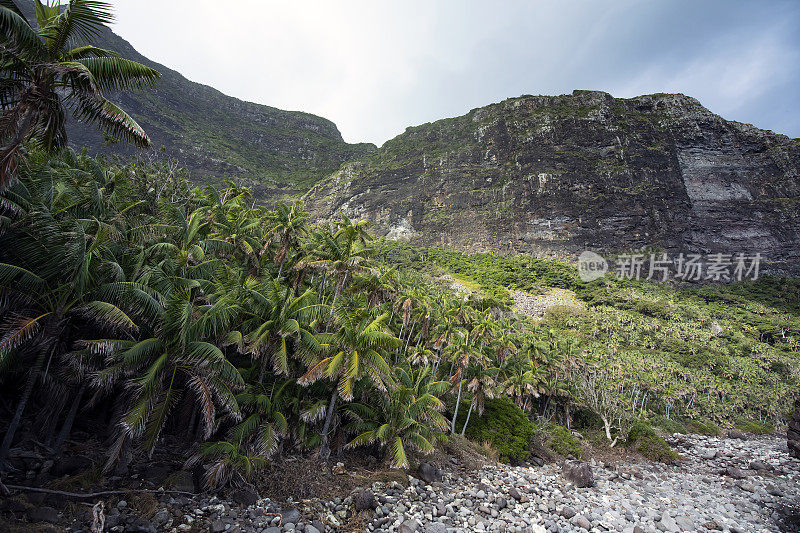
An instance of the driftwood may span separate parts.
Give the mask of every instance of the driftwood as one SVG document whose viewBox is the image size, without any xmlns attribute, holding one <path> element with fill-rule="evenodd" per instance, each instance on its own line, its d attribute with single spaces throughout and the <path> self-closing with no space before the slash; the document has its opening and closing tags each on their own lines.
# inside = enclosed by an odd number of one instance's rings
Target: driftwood
<svg viewBox="0 0 800 533">
<path fill-rule="evenodd" d="M 104 504 L 103 500 L 99 501 L 93 506 L 92 511 L 93 522 L 90 528 L 90 533 L 103 533 L 105 526 Z"/>
<path fill-rule="evenodd" d="M 117 490 L 102 491 L 91 493 L 75 493 L 71 492 L 33 487 L 13 485 L 8 484 L 4 486 L 11 490 L 17 490 L 25 492 L 34 492 L 57 495 L 77 499 L 88 499 L 110 495 L 136 493 L 134 492 L 145 493 L 168 493 L 192 496 L 196 496 L 196 494 L 184 491 L 161 489 L 139 489 Z"/>
</svg>

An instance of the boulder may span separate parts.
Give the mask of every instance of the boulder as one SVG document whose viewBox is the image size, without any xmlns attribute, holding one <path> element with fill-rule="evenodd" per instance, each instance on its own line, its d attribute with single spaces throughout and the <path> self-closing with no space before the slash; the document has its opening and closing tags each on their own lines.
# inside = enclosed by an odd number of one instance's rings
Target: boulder
<svg viewBox="0 0 800 533">
<path fill-rule="evenodd" d="M 748 438 L 747 434 L 741 431 L 733 429 L 734 430 L 729 430 L 727 433 L 728 438 L 733 439 L 743 440 L 747 440 Z"/>
<path fill-rule="evenodd" d="M 447 533 L 448 531 L 447 527 L 444 523 L 440 522 L 432 522 L 427 525 L 425 529 L 425 533 Z"/>
<path fill-rule="evenodd" d="M 800 459 L 800 397 L 795 398 L 795 409 L 791 419 L 788 424 L 787 433 L 787 445 L 791 456 Z"/>
<path fill-rule="evenodd" d="M 408 519 L 401 523 L 398 529 L 397 528 L 398 533 L 414 533 L 418 531 L 420 526 L 419 522 L 414 519 Z"/>
<path fill-rule="evenodd" d="M 51 507 L 45 506 L 36 506 L 27 510 L 26 514 L 29 521 L 34 522 L 38 522 L 57 523 L 59 520 L 59 514 L 57 510 Z"/>
<path fill-rule="evenodd" d="M 727 466 L 725 472 L 725 474 L 734 479 L 743 479 L 748 476 L 740 469 L 736 467 L 732 466 Z"/>
<path fill-rule="evenodd" d="M 84 471 L 92 467 L 93 463 L 89 458 L 75 455 L 63 457 L 55 461 L 50 471 L 51 474 L 56 477 L 61 477 L 65 475 L 74 475 Z"/>
<path fill-rule="evenodd" d="M 366 489 L 355 494 L 353 498 L 354 506 L 356 512 L 367 511 L 367 510 L 371 511 L 375 509 L 378 505 L 374 494 L 372 490 Z"/>
<path fill-rule="evenodd" d="M 131 524 L 127 525 L 125 531 L 133 533 L 157 533 L 157 529 L 148 521 L 142 518 L 136 517 Z"/>
<path fill-rule="evenodd" d="M 566 461 L 563 466 L 562 470 L 562 474 L 567 480 L 571 482 L 577 487 L 581 488 L 594 486 L 595 483 L 592 469 L 589 463 L 581 461 Z"/>
<path fill-rule="evenodd" d="M 233 492 L 231 496 L 234 502 L 240 505 L 247 507 L 255 504 L 259 499 L 259 495 L 252 490 L 244 488 Z"/>
<path fill-rule="evenodd" d="M 281 510 L 281 519 L 283 524 L 292 523 L 297 523 L 300 519 L 300 513 L 298 509 L 294 508 L 286 508 Z"/>
<path fill-rule="evenodd" d="M 443 474 L 441 470 L 430 464 L 426 462 L 422 462 L 419 466 L 417 470 L 418 477 L 424 481 L 429 484 L 442 480 Z"/>
<path fill-rule="evenodd" d="M 570 506 L 566 506 L 562 508 L 560 512 L 561 516 L 568 520 L 572 518 L 576 515 L 576 511 L 571 507 Z"/>
</svg>

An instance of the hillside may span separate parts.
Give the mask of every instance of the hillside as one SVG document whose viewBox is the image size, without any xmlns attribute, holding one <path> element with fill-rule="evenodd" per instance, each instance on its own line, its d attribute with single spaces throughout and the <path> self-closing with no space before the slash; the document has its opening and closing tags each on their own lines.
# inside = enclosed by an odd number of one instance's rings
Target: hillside
<svg viewBox="0 0 800 533">
<path fill-rule="evenodd" d="M 336 170 L 344 161 L 353 159 L 374 149 L 374 144 L 346 144 L 335 124 L 329 120 L 308 113 L 282 110 L 233 98 L 211 87 L 188 80 L 183 75 L 140 54 L 125 40 L 107 28 L 94 41 L 97 46 L 119 52 L 124 57 L 147 65 L 158 70 L 163 78 L 154 88 L 115 95 L 111 98 L 130 113 L 150 136 L 154 150 L 150 157 L 170 157 L 177 160 L 197 182 L 209 181 L 219 183 L 228 178 L 235 179 L 250 186 L 258 198 L 269 199 L 270 195 L 296 195 L 324 176 Z M 87 146 L 92 154 L 100 153 L 129 155 L 138 152 L 135 148 L 121 144 L 108 144 L 94 126 L 71 121 L 68 130 L 71 145 L 76 148 Z M 34 20 L 32 3 L 19 2 L 30 20 Z"/>
<path fill-rule="evenodd" d="M 800 196 L 800 140 L 723 119 L 704 108 L 697 100 L 683 95 L 658 94 L 622 100 L 594 90 L 559 96 L 524 96 L 470 111 L 466 115 L 410 128 L 372 153 L 350 163 L 313 188 L 306 197 L 309 208 L 320 219 L 336 218 L 339 212 L 369 219 L 378 234 L 422 245 L 446 246 L 467 251 L 494 251 L 571 256 L 587 248 L 613 253 L 647 247 L 694 253 L 729 252 L 762 252 L 774 272 L 800 272 L 800 217 L 797 207 Z"/>
<path fill-rule="evenodd" d="M 675 419 L 675 412 L 694 420 L 718 420 L 727 415 L 729 424 L 737 424 L 738 417 L 768 420 L 789 412 L 791 395 L 797 386 L 797 345 L 794 337 L 800 329 L 800 281 L 796 278 L 770 278 L 721 286 L 673 288 L 660 283 L 617 279 L 613 276 L 583 284 L 576 274 L 575 268 L 558 259 L 535 258 L 527 255 L 503 256 L 487 253 L 468 254 L 434 248 L 417 248 L 406 243 L 383 241 L 376 247 L 384 264 L 408 275 L 418 275 L 421 280 L 454 289 L 471 300 L 503 308 L 519 324 L 530 324 L 541 338 L 574 339 L 583 346 L 582 357 L 607 361 L 626 369 L 623 376 L 629 387 L 652 394 L 651 407 L 673 420 L 657 419 L 670 432 L 682 429 Z"/>
</svg>

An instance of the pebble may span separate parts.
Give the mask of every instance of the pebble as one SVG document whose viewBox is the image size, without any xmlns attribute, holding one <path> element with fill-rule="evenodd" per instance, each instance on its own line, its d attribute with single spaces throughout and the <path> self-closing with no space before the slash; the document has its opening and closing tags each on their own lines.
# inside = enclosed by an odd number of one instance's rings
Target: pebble
<svg viewBox="0 0 800 533">
<path fill-rule="evenodd" d="M 397 527 L 411 519 L 418 520 L 420 533 L 518 532 L 559 533 L 603 532 L 642 533 L 653 531 L 676 533 L 687 531 L 744 531 L 759 533 L 779 531 L 775 518 L 781 506 L 800 500 L 800 462 L 788 456 L 784 440 L 776 436 L 749 436 L 745 439 L 690 435 L 675 435 L 666 439 L 684 458 L 679 464 L 669 465 L 642 460 L 634 464 L 622 462 L 610 464 L 590 460 L 596 483 L 594 487 L 580 488 L 565 479 L 561 464 L 515 467 L 492 463 L 471 474 L 446 473 L 439 487 L 430 494 L 413 485 L 403 492 L 386 498 L 386 524 L 378 524 L 378 515 L 368 527 L 373 532 L 393 532 L 408 531 Z"/>
</svg>

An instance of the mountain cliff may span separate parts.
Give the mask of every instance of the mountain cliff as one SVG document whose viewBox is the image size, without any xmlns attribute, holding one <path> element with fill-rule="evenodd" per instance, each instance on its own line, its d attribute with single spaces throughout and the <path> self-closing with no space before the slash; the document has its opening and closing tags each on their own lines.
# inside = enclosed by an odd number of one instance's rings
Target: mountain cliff
<svg viewBox="0 0 800 533">
<path fill-rule="evenodd" d="M 149 153 L 154 157 L 172 157 L 189 170 L 190 177 L 197 182 L 220 182 L 225 179 L 234 178 L 252 187 L 261 200 L 270 200 L 270 195 L 294 194 L 307 190 L 309 186 L 338 168 L 344 161 L 356 158 L 376 148 L 371 144 L 349 144 L 344 141 L 336 125 L 329 120 L 308 113 L 282 110 L 233 98 L 211 87 L 190 81 L 179 73 L 141 55 L 126 41 L 106 27 L 93 42 L 96 46 L 118 52 L 124 57 L 147 65 L 158 70 L 163 77 L 155 87 L 139 91 L 127 91 L 109 97 L 134 117 L 151 138 L 154 150 Z M 130 155 L 140 151 L 122 143 L 107 144 L 95 125 L 87 125 L 70 120 L 68 131 L 70 143 L 75 148 L 88 147 L 91 153 Z M 31 21 L 35 24 L 33 2 L 17 2 Z"/>
<path fill-rule="evenodd" d="M 371 220 L 377 233 L 423 245 L 440 245 L 468 251 L 496 251 L 571 256 L 587 248 L 607 252 L 630 251 L 646 247 L 693 253 L 760 252 L 771 262 L 771 271 L 800 272 L 800 140 L 723 119 L 703 107 L 697 100 L 680 94 L 655 94 L 623 100 L 598 91 L 576 91 L 569 96 L 521 96 L 471 111 L 465 115 L 411 128 L 376 151 L 346 164 L 307 193 L 307 204 L 318 219 L 336 218 L 339 212 Z"/>
</svg>

